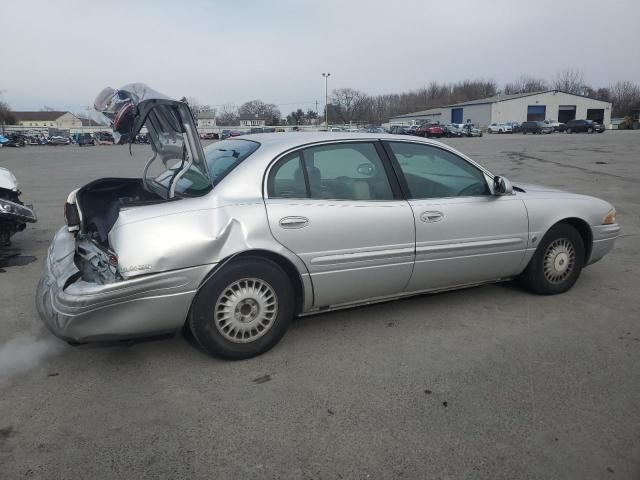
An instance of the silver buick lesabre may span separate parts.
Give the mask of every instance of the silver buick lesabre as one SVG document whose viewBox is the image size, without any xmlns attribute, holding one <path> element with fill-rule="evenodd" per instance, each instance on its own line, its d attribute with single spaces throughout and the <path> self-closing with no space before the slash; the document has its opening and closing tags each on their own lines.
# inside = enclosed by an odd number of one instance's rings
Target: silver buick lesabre
<svg viewBox="0 0 640 480">
<path fill-rule="evenodd" d="M 293 317 L 418 294 L 515 279 L 526 289 L 539 294 L 562 294 L 574 285 L 583 267 L 599 260 L 612 249 L 620 231 L 613 206 L 603 200 L 532 185 L 511 185 L 506 178 L 495 175 L 447 145 L 415 137 L 379 134 L 279 133 L 252 135 L 216 142 L 202 149 L 189 108 L 138 83 L 117 90 L 104 89 L 95 106 L 110 118 L 119 143 L 131 142 L 144 126 L 151 140 L 152 154 L 140 178 L 100 178 L 72 192 L 65 205 L 65 225 L 53 237 L 37 292 L 37 307 L 44 322 L 54 334 L 73 343 L 160 334 L 188 328 L 205 351 L 229 359 L 247 358 L 267 351 L 281 339 Z"/>
</svg>

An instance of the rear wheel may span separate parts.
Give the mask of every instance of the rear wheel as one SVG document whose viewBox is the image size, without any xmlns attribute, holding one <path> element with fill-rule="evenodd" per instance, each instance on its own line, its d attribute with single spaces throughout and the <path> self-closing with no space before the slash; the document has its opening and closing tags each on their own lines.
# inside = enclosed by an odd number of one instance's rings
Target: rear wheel
<svg viewBox="0 0 640 480">
<path fill-rule="evenodd" d="M 543 238 L 524 272 L 518 278 L 519 283 L 526 289 L 535 293 L 546 295 L 564 293 L 574 285 L 580 274 L 584 261 L 585 249 L 583 239 L 574 227 L 566 223 L 559 223 L 550 229 Z"/>
<path fill-rule="evenodd" d="M 571 128 L 567 128 L 566 131 L 567 134 L 571 134 L 572 133 L 572 129 Z"/>
<path fill-rule="evenodd" d="M 261 354 L 273 347 L 283 337 L 294 314 L 294 299 L 293 290 L 287 275 L 277 264 L 269 260 L 256 257 L 248 257 L 233 262 L 225 266 L 204 284 L 198 294 L 189 319 L 189 327 L 194 337 L 203 349 L 213 355 L 228 359 L 240 359 L 249 358 Z"/>
<path fill-rule="evenodd" d="M 593 129 L 594 128 L 590 127 L 587 129 L 587 133 L 593 133 Z"/>
</svg>

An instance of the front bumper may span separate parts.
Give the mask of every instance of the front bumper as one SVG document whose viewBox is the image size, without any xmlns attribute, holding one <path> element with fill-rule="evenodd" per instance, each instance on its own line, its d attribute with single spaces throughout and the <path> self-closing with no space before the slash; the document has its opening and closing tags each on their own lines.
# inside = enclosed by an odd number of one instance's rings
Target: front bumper
<svg viewBox="0 0 640 480">
<path fill-rule="evenodd" d="M 592 264 L 603 258 L 608 253 L 613 249 L 616 240 L 620 234 L 621 228 L 619 224 L 613 224 L 609 225 L 604 225 L 592 226 L 593 242 L 590 256 L 587 264 Z"/>
<path fill-rule="evenodd" d="M 152 335 L 176 331 L 183 327 L 198 287 L 215 265 L 206 265 L 142 276 L 105 285 L 96 284 L 83 281 L 74 261 L 75 251 L 75 236 L 62 227 L 55 235 L 44 263 L 44 271 L 36 292 L 36 305 L 41 318 L 50 331 L 60 338 L 77 342 L 120 339 Z"/>
</svg>

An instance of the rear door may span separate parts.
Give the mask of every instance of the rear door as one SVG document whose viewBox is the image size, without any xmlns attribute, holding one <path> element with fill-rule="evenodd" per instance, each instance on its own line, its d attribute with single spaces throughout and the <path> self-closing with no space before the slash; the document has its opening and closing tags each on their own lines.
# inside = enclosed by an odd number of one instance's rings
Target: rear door
<svg viewBox="0 0 640 480">
<path fill-rule="evenodd" d="M 407 201 L 403 199 L 388 162 L 382 160 L 384 154 L 380 142 L 344 141 L 311 146 L 285 155 L 272 164 L 267 175 L 265 201 L 271 232 L 278 241 L 301 258 L 310 273 L 314 291 L 314 307 L 327 307 L 397 294 L 403 291 L 411 275 L 414 258 L 415 235 L 413 213 Z"/>
<path fill-rule="evenodd" d="M 485 175 L 478 167 L 448 150 L 432 145 L 395 141 L 386 143 L 387 150 L 397 171 L 415 217 L 416 241 L 416 259 L 413 273 L 406 290 L 410 292 L 459 286 L 509 277 L 520 272 L 528 239 L 528 219 L 525 205 L 516 195 L 502 196 L 493 196 Z"/>
</svg>

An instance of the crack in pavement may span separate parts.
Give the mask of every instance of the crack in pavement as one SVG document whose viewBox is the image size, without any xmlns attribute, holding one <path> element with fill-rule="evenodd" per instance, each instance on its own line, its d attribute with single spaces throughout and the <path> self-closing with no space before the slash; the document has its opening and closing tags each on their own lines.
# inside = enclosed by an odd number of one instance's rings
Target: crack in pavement
<svg viewBox="0 0 640 480">
<path fill-rule="evenodd" d="M 606 172 L 588 169 L 588 168 L 572 165 L 564 164 L 564 163 L 541 158 L 521 152 L 509 151 L 502 151 L 501 153 L 511 156 L 517 156 L 521 160 L 534 160 L 543 163 L 547 163 L 571 169 L 575 169 L 590 174 L 612 177 L 618 179 L 636 183 L 640 180 L 629 177 L 622 176 Z"/>
</svg>

